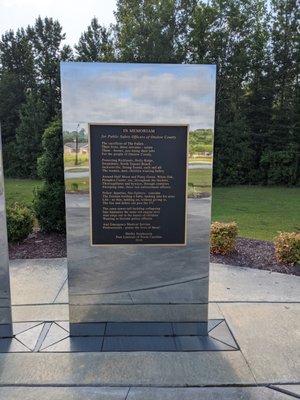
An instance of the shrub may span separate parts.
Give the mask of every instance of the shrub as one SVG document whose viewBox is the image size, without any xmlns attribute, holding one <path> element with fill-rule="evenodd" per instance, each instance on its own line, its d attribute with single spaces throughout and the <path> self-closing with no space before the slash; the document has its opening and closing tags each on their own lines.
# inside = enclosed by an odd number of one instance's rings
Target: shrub
<svg viewBox="0 0 300 400">
<path fill-rule="evenodd" d="M 72 182 L 71 185 L 71 191 L 76 192 L 77 192 L 79 187 L 78 188 L 78 183 L 74 182 Z"/>
<path fill-rule="evenodd" d="M 63 149 L 61 120 L 54 120 L 45 131 L 43 135 L 42 146 L 43 144 L 43 154 L 38 160 L 38 171 L 39 175 L 44 181 L 43 186 L 38 190 L 35 193 L 33 205 L 41 230 L 45 232 L 65 232 L 65 196 L 63 166 Z"/>
<path fill-rule="evenodd" d="M 42 139 L 43 155 L 37 159 L 37 168 L 39 177 L 49 183 L 58 182 L 64 183 L 64 175 L 63 152 L 62 129 L 61 120 L 54 120 L 48 127 L 44 132 Z"/>
<path fill-rule="evenodd" d="M 236 222 L 225 223 L 219 222 L 215 222 L 211 224 L 210 244 L 211 248 L 211 253 L 216 254 L 221 254 L 225 255 L 231 252 L 235 249 L 235 241 L 237 236 L 238 230 Z"/>
<path fill-rule="evenodd" d="M 278 236 L 274 239 L 275 250 L 275 254 L 278 261 L 285 264 L 289 264 L 293 265 L 296 263 L 300 262 L 300 233 L 292 232 L 291 233 L 287 232 L 280 232 Z"/>
<path fill-rule="evenodd" d="M 32 212 L 28 207 L 19 203 L 15 203 L 14 205 L 8 206 L 6 211 L 7 217 L 7 222 L 8 242 L 18 242 L 22 241 L 27 238 L 29 234 L 33 232 L 34 218 Z"/>
<path fill-rule="evenodd" d="M 64 187 L 60 182 L 55 182 L 53 183 L 45 183 L 40 189 L 36 190 L 33 202 L 34 211 L 39 222 L 40 227 L 43 232 L 65 232 L 65 210 Z"/>
</svg>

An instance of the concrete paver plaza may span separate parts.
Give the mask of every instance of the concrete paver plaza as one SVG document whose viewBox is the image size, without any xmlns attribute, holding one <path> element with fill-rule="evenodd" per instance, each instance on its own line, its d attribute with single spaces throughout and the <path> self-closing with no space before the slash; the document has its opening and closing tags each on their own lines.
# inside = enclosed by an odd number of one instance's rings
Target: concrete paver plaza
<svg viewBox="0 0 300 400">
<path fill-rule="evenodd" d="M 33 400 L 105 399 L 150 400 L 154 399 L 191 400 L 233 400 L 237 399 L 252 400 L 279 400 L 299 398 L 300 353 L 299 349 L 300 315 L 300 277 L 230 266 L 211 264 L 210 287 L 210 319 L 225 319 L 239 346 L 237 351 L 174 352 L 50 353 L 18 353 L 0 354 L 0 400 Z M 13 313 L 14 321 L 32 321 L 36 334 L 27 339 L 33 348 L 42 328 L 38 321 L 53 320 L 68 321 L 66 261 L 61 259 L 46 260 L 16 260 L 11 262 Z M 122 297 L 113 297 L 111 301 L 122 304 Z M 159 291 L 149 295 L 159 296 Z"/>
</svg>

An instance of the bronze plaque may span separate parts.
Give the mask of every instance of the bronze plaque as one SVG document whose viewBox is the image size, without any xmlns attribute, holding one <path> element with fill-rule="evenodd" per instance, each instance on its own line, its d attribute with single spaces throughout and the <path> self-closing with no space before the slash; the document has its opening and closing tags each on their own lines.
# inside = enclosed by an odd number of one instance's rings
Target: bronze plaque
<svg viewBox="0 0 300 400">
<path fill-rule="evenodd" d="M 186 245 L 186 205 L 187 147 L 188 125 L 120 125 L 89 124 L 91 221 L 91 245 Z"/>
</svg>

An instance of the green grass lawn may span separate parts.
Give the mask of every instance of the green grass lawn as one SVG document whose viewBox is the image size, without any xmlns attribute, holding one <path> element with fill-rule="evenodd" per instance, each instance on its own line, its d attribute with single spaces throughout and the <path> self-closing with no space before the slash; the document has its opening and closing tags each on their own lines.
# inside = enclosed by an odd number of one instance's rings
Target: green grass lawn
<svg viewBox="0 0 300 400">
<path fill-rule="evenodd" d="M 37 180 L 12 179 L 11 179 L 5 179 L 5 193 L 8 204 L 12 204 L 15 202 L 20 202 L 25 204 L 30 205 L 33 199 L 33 192 L 35 188 L 41 186 L 41 181 Z"/>
<path fill-rule="evenodd" d="M 64 160 L 65 166 L 70 167 L 76 167 L 75 163 L 76 155 L 74 154 L 65 154 L 64 156 Z M 79 154 L 77 155 L 77 159 L 78 163 L 77 166 L 88 166 L 88 159 L 87 155 Z"/>
<path fill-rule="evenodd" d="M 239 236 L 267 240 L 272 240 L 278 231 L 300 231 L 300 188 L 274 187 L 242 186 L 234 186 L 236 187 L 218 188 L 213 188 L 212 215 L 213 221 L 220 221 L 225 222 L 234 221 L 238 224 L 239 232 Z"/>
<path fill-rule="evenodd" d="M 197 157 L 189 157 L 189 160 L 187 160 L 191 163 L 203 162 L 208 163 L 212 163 L 212 156 L 199 156 Z"/>
<path fill-rule="evenodd" d="M 193 185 L 195 191 L 198 192 L 206 192 L 211 193 L 211 170 L 203 169 L 190 169 L 188 172 L 188 181 L 189 185 Z"/>
<path fill-rule="evenodd" d="M 197 169 L 193 170 L 188 170 L 188 182 L 194 186 L 194 191 L 199 192 L 211 192 L 211 188 L 210 184 L 211 180 L 211 171 L 204 169 Z M 88 178 L 74 178 L 72 179 L 68 179 L 66 184 L 68 191 L 74 191 L 72 183 L 77 185 L 77 191 L 84 191 L 88 190 L 89 183 Z"/>
<path fill-rule="evenodd" d="M 217 188 L 213 188 L 212 217 L 213 221 L 217 221 L 226 222 L 233 221 L 237 222 L 239 229 L 239 235 L 245 237 L 268 240 L 272 240 L 278 231 L 300 231 L 300 188 L 272 187 L 244 186 L 236 186 L 235 187 Z M 6 179 L 5 183 L 6 195 L 9 204 L 18 201 L 29 205 L 33 198 L 33 189 L 41 185 L 41 181 L 12 179 Z M 189 170 L 189 182 L 194 184 L 195 190 L 209 192 L 210 170 Z M 79 190 L 83 190 L 87 189 L 88 184 L 87 180 L 81 179 L 76 180 Z"/>
</svg>

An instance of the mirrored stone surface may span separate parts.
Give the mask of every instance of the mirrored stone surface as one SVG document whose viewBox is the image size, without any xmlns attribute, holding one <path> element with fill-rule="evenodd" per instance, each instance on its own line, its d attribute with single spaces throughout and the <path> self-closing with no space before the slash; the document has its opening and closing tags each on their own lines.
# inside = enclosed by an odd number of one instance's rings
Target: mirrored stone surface
<svg viewBox="0 0 300 400">
<path fill-rule="evenodd" d="M 12 335 L 11 318 L 11 308 L 9 272 L 8 250 L 7 233 L 6 222 L 5 201 L 4 178 L 3 167 L 2 152 L 1 125 L 0 128 L 0 337 L 9 337 Z"/>
<path fill-rule="evenodd" d="M 209 269 L 209 236 L 211 203 L 210 199 L 211 187 L 215 91 L 215 67 L 208 65 L 134 64 L 86 63 L 69 62 L 61 64 L 65 173 L 67 220 L 67 244 L 71 333 L 73 324 L 84 322 L 198 322 L 207 322 L 208 283 Z M 140 126 L 189 125 L 189 148 L 187 156 L 186 243 L 182 245 L 160 245 L 126 244 L 91 246 L 91 208 L 89 123 L 131 126 Z M 176 166 L 179 161 L 174 153 L 173 161 Z M 177 219 L 176 208 L 172 216 Z M 138 134 L 134 140 L 139 141 Z"/>
</svg>

